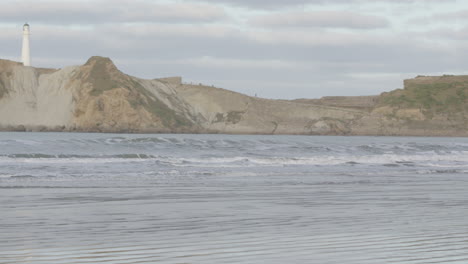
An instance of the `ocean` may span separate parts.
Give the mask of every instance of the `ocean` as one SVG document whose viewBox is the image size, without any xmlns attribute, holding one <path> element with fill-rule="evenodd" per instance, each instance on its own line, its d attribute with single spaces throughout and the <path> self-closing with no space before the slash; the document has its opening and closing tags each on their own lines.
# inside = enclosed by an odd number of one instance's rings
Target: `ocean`
<svg viewBox="0 0 468 264">
<path fill-rule="evenodd" d="M 0 133 L 0 263 L 279 263 L 357 264 L 402 263 L 468 263 L 468 138 L 358 137 L 274 136 L 229 135 L 157 135 L 46 133 Z"/>
</svg>

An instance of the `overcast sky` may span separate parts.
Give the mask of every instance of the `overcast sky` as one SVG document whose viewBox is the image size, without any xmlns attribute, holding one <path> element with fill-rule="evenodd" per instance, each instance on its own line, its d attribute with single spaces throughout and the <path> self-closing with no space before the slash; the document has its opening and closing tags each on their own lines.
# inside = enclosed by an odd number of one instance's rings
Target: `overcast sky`
<svg viewBox="0 0 468 264">
<path fill-rule="evenodd" d="M 89 57 L 95 55 L 110 57 L 123 72 L 139 77 L 152 78 L 181 75 L 186 82 L 201 83 L 268 98 L 315 98 L 330 95 L 371 95 L 403 87 L 403 79 L 419 75 L 464 74 L 468 72 L 468 1 L 462 0 L 178 0 L 0 0 L 0 58 L 18 61 L 20 57 L 23 23 L 28 22 L 31 26 L 32 66 L 59 68 L 70 65 L 84 64 Z"/>
</svg>

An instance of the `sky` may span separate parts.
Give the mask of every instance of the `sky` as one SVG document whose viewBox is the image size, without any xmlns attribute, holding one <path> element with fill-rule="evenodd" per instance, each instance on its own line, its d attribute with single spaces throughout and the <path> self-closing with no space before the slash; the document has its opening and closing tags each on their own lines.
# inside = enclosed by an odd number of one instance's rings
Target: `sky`
<svg viewBox="0 0 468 264">
<path fill-rule="evenodd" d="M 464 0 L 151 0 L 0 0 L 0 58 L 19 61 L 21 55 L 22 25 L 27 21 L 31 26 L 31 50 L 33 66 L 56 68 L 84 64 L 90 56 L 98 55 L 111 58 L 120 70 L 128 74 L 143 78 L 182 76 L 187 83 L 202 83 L 260 97 L 278 99 L 313 98 L 342 95 L 348 96 L 373 95 L 403 87 L 403 80 L 420 75 L 465 74 L 468 70 L 468 1 Z"/>
</svg>

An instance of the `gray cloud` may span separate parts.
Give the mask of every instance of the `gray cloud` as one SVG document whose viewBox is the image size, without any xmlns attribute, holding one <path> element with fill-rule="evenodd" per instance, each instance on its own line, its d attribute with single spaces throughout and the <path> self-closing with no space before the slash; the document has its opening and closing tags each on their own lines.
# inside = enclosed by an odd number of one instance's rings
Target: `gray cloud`
<svg viewBox="0 0 468 264">
<path fill-rule="evenodd" d="M 433 38 L 435 37 L 444 39 L 444 41 L 468 41 L 468 26 L 467 28 L 466 26 L 459 29 L 456 29 L 448 27 L 441 27 L 437 29 L 429 31 L 429 32 L 420 33 L 421 36 L 427 38 Z"/>
<path fill-rule="evenodd" d="M 266 9 L 273 9 L 281 7 L 293 6 L 309 4 L 324 3 L 332 0 L 286 0 L 288 1 L 282 0 L 199 0 L 200 2 L 211 3 L 220 4 L 218 3 L 223 3 L 235 6 L 251 7 L 255 8 Z M 346 1 L 344 0 L 334 0 L 340 2 Z"/>
<path fill-rule="evenodd" d="M 419 3 L 440 2 L 442 1 L 447 2 L 456 2 L 459 0 L 286 0 L 221 0 L 187 0 L 190 1 L 197 1 L 201 2 L 218 4 L 221 3 L 237 6 L 252 8 L 265 9 L 276 9 L 280 8 L 296 6 L 315 5 L 338 4 L 360 4 L 384 2 L 390 3 L 407 4 Z"/>
<path fill-rule="evenodd" d="M 423 16 L 413 17 L 408 20 L 408 24 L 424 25 L 437 23 L 448 24 L 453 25 L 458 23 L 463 24 L 467 24 L 468 20 L 468 10 L 458 10 L 460 11 L 452 12 L 439 12 Z"/>
<path fill-rule="evenodd" d="M 140 0 L 133 1 L 125 0 L 72 1 L 57 1 L 52 0 L 42 1 L 21 0 L 17 1 L 12 1 L 2 4 L 0 11 L 0 22 L 17 22 L 18 18 L 24 18 L 32 22 L 56 24 L 86 24 L 107 23 L 166 22 L 179 23 L 188 22 L 192 23 L 197 22 L 210 22 L 225 19 L 227 15 L 222 7 L 199 3 L 187 3 L 159 4 L 152 2 Z"/>
<path fill-rule="evenodd" d="M 375 16 L 359 14 L 350 12 L 338 11 L 321 11 L 319 12 L 294 12 L 269 14 L 253 18 L 250 22 L 253 26 L 270 27 L 314 27 L 337 28 L 364 29 L 368 29 L 383 28 L 389 26 L 389 22 L 387 19 Z"/>
</svg>

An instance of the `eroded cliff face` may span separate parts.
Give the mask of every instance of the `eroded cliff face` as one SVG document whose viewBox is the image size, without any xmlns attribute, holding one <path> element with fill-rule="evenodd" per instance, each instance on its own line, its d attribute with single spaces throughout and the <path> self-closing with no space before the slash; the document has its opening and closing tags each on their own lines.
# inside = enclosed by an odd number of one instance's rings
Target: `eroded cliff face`
<svg viewBox="0 0 468 264">
<path fill-rule="evenodd" d="M 188 112 L 188 106 L 176 96 L 175 91 L 160 81 L 152 80 L 144 80 L 129 76 L 120 72 L 109 58 L 91 57 L 86 64 L 78 68 L 71 78 L 72 82 L 77 84 L 77 88 L 73 89 L 75 103 L 73 121 L 74 129 L 85 131 L 122 132 L 184 132 L 195 131 L 197 127 Z"/>
<path fill-rule="evenodd" d="M 0 130 L 114 132 L 162 133 L 230 133 L 275 134 L 340 135 L 408 135 L 431 136 L 468 136 L 467 114 L 468 78 L 428 77 L 405 81 L 405 90 L 398 90 L 378 96 L 360 97 L 329 97 L 313 100 L 270 100 L 252 97 L 219 88 L 182 84 L 180 77 L 149 80 L 141 79 L 121 73 L 109 58 L 92 57 L 84 65 L 64 68 L 59 70 L 25 67 L 16 62 L 0 60 Z"/>
<path fill-rule="evenodd" d="M 348 134 L 352 132 L 351 123 L 367 113 L 351 109 L 343 109 L 329 106 L 313 105 L 283 100 L 270 100 L 252 97 L 218 88 L 204 86 L 188 85 L 179 85 L 176 89 L 179 96 L 192 105 L 197 115 L 203 117 L 197 121 L 201 126 L 209 130 L 222 133 L 275 134 Z"/>
<path fill-rule="evenodd" d="M 11 77 L 12 79 L 13 69 L 17 66 L 21 66 L 21 63 L 11 61 L 7 60 L 0 60 L 0 99 L 7 95 L 9 91 L 10 83 Z"/>
<path fill-rule="evenodd" d="M 25 67 L 18 63 L 4 62 L 3 74 L 1 90 L 3 95 L 0 99 L 0 127 L 6 130 L 42 130 L 65 131 L 107 132 L 196 132 L 199 128 L 189 114 L 190 110 L 188 105 L 177 97 L 174 90 L 162 82 L 155 80 L 144 80 L 129 76 L 119 71 L 109 58 L 92 57 L 82 66 L 69 67 L 55 71 L 30 67 Z"/>
<path fill-rule="evenodd" d="M 73 71 L 73 66 L 59 71 L 50 70 L 48 74 L 41 74 L 40 70 L 30 67 L 23 67 L 22 64 L 5 62 L 3 60 L 3 70 L 1 74 L 3 92 L 0 101 L 0 127 L 23 130 L 26 126 L 38 128 L 40 127 L 49 128 L 66 125 L 69 123 L 72 112 L 71 103 L 72 97 L 69 90 L 63 89 L 64 83 L 66 83 L 70 72 Z"/>
</svg>

